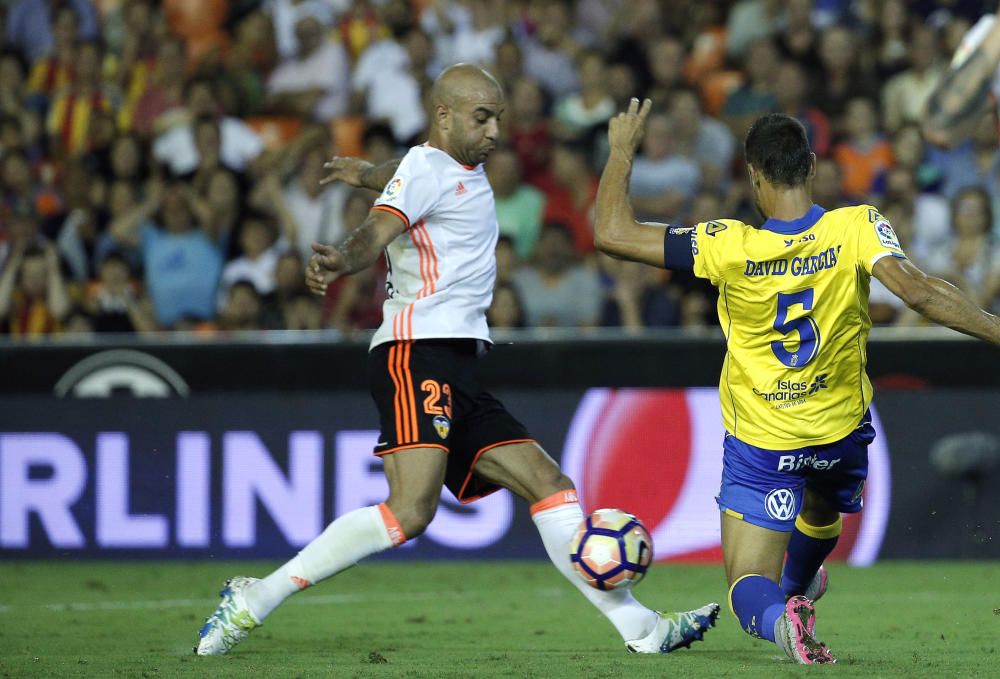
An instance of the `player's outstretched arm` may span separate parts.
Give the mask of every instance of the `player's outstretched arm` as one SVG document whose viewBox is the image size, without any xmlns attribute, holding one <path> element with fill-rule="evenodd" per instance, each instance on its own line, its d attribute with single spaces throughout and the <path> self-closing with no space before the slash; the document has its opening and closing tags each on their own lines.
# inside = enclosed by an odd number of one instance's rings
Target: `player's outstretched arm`
<svg viewBox="0 0 1000 679">
<path fill-rule="evenodd" d="M 313 293 L 321 296 L 325 295 L 328 285 L 343 276 L 352 274 L 370 266 L 390 243 L 406 229 L 402 219 L 387 211 L 373 209 L 362 224 L 347 236 L 343 242 L 335 246 L 312 243 L 313 253 L 306 267 L 306 284 Z"/>
<path fill-rule="evenodd" d="M 664 266 L 664 226 L 636 222 L 629 198 L 629 183 L 635 151 L 643 134 L 645 121 L 653 103 L 647 98 L 640 107 L 638 100 L 633 98 L 627 111 L 612 118 L 609 123 L 610 156 L 602 174 L 596 200 L 594 238 L 595 247 L 612 257 L 645 263 L 660 267 Z"/>
<path fill-rule="evenodd" d="M 319 181 L 323 185 L 337 181 L 341 181 L 355 187 L 381 192 L 394 175 L 402 159 L 391 159 L 380 164 L 376 165 L 362 159 L 348 156 L 336 156 L 323 165 L 328 174 Z"/>
<path fill-rule="evenodd" d="M 988 106 L 990 83 L 1000 63 L 1000 19 L 993 23 L 983 41 L 973 49 L 970 55 L 951 68 L 935 89 L 928 101 L 923 128 L 925 136 L 932 143 L 949 146 L 959 143 L 970 134 L 979 114 Z"/>
<path fill-rule="evenodd" d="M 958 288 L 944 280 L 927 275 L 908 260 L 895 257 L 882 257 L 873 268 L 873 275 L 908 306 L 930 320 L 968 335 L 1000 345 L 1000 318 L 981 309 Z"/>
</svg>

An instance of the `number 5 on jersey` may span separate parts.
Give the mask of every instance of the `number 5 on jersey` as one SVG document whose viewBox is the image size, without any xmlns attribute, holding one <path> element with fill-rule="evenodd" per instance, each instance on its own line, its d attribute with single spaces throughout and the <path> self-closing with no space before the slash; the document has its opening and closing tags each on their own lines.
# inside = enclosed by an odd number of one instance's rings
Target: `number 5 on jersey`
<svg viewBox="0 0 1000 679">
<path fill-rule="evenodd" d="M 820 346 L 820 335 L 818 327 L 810 313 L 793 320 L 787 320 L 791 306 L 800 305 L 805 312 L 812 312 L 814 304 L 814 288 L 809 288 L 798 292 L 788 293 L 778 293 L 776 318 L 773 324 L 774 329 L 786 336 L 795 331 L 799 336 L 798 348 L 791 352 L 786 346 L 787 339 L 771 341 L 771 350 L 783 365 L 793 368 L 801 368 L 812 362 L 818 354 Z"/>
</svg>

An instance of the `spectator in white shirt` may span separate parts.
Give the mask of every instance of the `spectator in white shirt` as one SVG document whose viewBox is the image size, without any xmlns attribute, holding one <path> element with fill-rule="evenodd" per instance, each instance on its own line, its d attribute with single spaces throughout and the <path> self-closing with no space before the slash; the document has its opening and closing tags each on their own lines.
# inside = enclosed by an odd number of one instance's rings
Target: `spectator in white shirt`
<svg viewBox="0 0 1000 679">
<path fill-rule="evenodd" d="M 263 296 L 270 295 L 276 288 L 275 274 L 278 261 L 288 245 L 283 237 L 276 238 L 274 224 L 263 216 L 255 215 L 244 219 L 240 229 L 239 238 L 242 255 L 226 264 L 223 270 L 218 292 L 218 304 L 220 312 L 224 309 L 229 296 L 229 291 L 238 281 L 245 280 L 251 282 L 259 295 Z"/>
<path fill-rule="evenodd" d="M 175 176 L 187 175 L 199 166 L 200 158 L 194 134 L 194 121 L 201 116 L 208 115 L 219 116 L 219 108 L 215 97 L 213 82 L 207 79 L 195 79 L 188 84 L 185 94 L 186 107 L 184 111 L 166 114 L 174 120 L 162 123 L 169 128 L 157 137 L 153 145 L 153 154 L 157 161 L 164 163 Z M 223 115 L 219 119 L 220 157 L 223 164 L 236 172 L 244 172 L 264 151 L 263 141 L 245 122 L 237 118 Z"/>
<path fill-rule="evenodd" d="M 348 9 L 351 4 L 350 0 L 266 0 L 264 8 L 270 15 L 274 30 L 276 45 L 281 59 L 292 59 L 299 51 L 298 37 L 296 35 L 296 27 L 300 20 L 307 17 L 315 18 L 324 26 L 331 26 L 336 19 Z"/>
<path fill-rule="evenodd" d="M 314 17 L 306 16 L 299 20 L 295 27 L 298 44 L 298 51 L 295 57 L 285 60 L 274 70 L 267 82 L 268 96 L 265 106 L 273 112 L 305 117 L 310 116 L 317 120 L 327 120 L 344 114 L 348 108 L 350 92 L 348 56 L 342 44 L 331 40 L 326 36 L 323 25 Z"/>
</svg>

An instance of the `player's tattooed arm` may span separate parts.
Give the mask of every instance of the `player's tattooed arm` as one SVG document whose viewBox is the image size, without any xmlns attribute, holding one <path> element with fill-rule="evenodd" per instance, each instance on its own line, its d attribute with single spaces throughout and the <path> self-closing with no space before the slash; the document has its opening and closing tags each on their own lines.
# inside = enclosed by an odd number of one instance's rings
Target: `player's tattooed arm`
<svg viewBox="0 0 1000 679">
<path fill-rule="evenodd" d="M 986 38 L 963 63 L 949 71 L 935 89 L 928 101 L 923 131 L 930 142 L 943 145 L 955 145 L 968 136 L 979 115 L 988 105 L 991 80 L 1000 63 L 1000 21 L 996 21 Z"/>
<path fill-rule="evenodd" d="M 397 216 L 384 210 L 372 210 L 362 224 L 349 234 L 345 240 L 336 246 L 312 243 L 313 253 L 306 267 L 306 283 L 312 293 L 325 296 L 328 285 L 340 277 L 355 273 L 371 265 L 388 244 L 404 231 L 405 223 Z"/>
<path fill-rule="evenodd" d="M 911 308 L 932 321 L 971 336 L 1000 345 L 1000 318 L 981 309 L 961 290 L 947 281 L 927 275 L 908 260 L 894 257 L 885 257 L 876 262 L 872 273 L 892 292 Z"/>
<path fill-rule="evenodd" d="M 369 189 L 380 193 L 395 173 L 401 161 L 400 159 L 392 159 L 376 165 L 362 159 L 345 156 L 336 156 L 323 165 L 328 174 L 320 180 L 323 185 L 337 181 L 341 181 L 355 187 Z"/>
<path fill-rule="evenodd" d="M 659 267 L 664 267 L 664 225 L 650 224 L 637 222 L 629 198 L 629 183 L 635 151 L 642 137 L 645 121 L 653 104 L 647 98 L 640 107 L 638 99 L 632 99 L 627 112 L 621 113 L 609 122 L 610 155 L 601 177 L 596 201 L 594 227 L 594 243 L 596 248 L 615 258 L 646 263 Z"/>
</svg>

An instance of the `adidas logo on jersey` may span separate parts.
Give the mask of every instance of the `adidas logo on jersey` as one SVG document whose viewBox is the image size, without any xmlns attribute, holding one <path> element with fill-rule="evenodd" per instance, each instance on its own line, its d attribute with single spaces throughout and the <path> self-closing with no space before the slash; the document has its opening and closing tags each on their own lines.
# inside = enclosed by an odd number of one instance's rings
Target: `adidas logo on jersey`
<svg viewBox="0 0 1000 679">
<path fill-rule="evenodd" d="M 463 183 L 459 180 L 455 193 L 456 196 L 460 196 L 468 192 Z"/>
</svg>

